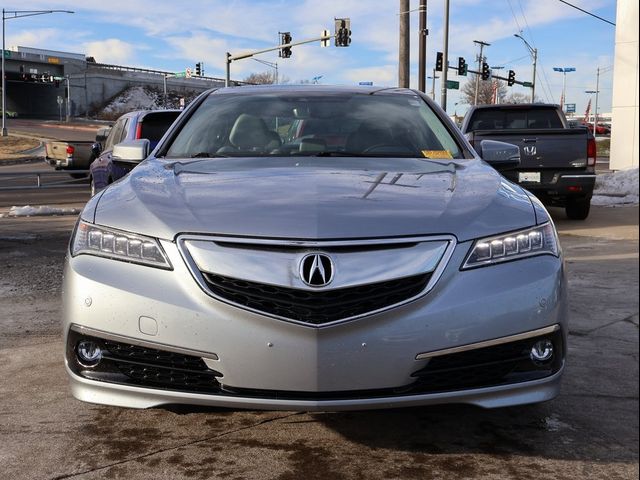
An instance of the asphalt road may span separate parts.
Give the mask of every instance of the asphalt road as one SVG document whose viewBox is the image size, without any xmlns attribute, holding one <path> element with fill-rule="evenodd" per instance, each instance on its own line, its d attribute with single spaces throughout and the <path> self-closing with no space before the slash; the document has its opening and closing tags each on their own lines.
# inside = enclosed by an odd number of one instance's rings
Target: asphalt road
<svg viewBox="0 0 640 480">
<path fill-rule="evenodd" d="M 64 372 L 60 331 L 62 262 L 74 217 L 0 218 L 0 366 L 0 478 L 19 479 L 304 479 L 633 479 L 638 477 L 638 206 L 619 208 L 594 207 L 587 222 L 568 222 L 562 210 L 553 210 L 567 262 L 571 309 L 568 361 L 562 392 L 556 400 L 539 405 L 493 410 L 455 406 L 344 413 L 307 413 L 244 411 L 183 407 L 133 410 L 80 403 L 71 397 Z"/>
</svg>

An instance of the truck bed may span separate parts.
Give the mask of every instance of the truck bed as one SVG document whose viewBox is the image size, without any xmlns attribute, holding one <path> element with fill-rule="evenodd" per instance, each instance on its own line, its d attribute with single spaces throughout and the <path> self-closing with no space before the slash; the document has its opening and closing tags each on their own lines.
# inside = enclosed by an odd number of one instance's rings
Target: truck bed
<svg viewBox="0 0 640 480">
<path fill-rule="evenodd" d="M 56 169 L 75 170 L 87 170 L 94 158 L 92 150 L 93 141 L 47 141 L 45 144 L 45 158 L 48 163 Z"/>
</svg>

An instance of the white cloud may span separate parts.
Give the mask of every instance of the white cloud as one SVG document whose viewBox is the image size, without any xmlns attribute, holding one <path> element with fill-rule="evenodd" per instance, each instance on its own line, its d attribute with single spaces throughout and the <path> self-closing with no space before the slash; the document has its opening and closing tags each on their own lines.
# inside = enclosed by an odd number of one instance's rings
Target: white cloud
<svg viewBox="0 0 640 480">
<path fill-rule="evenodd" d="M 135 47 L 131 44 L 115 38 L 95 41 L 85 43 L 82 47 L 86 54 L 95 58 L 98 63 L 109 63 L 126 65 L 133 61 L 135 56 Z"/>
</svg>

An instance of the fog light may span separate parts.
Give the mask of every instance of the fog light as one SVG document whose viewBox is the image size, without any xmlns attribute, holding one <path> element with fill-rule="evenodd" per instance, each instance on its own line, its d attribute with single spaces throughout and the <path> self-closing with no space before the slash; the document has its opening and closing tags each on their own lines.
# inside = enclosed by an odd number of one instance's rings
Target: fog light
<svg viewBox="0 0 640 480">
<path fill-rule="evenodd" d="M 102 356 L 102 352 L 100 347 L 96 342 L 84 340 L 79 342 L 76 349 L 78 357 L 80 361 L 83 365 L 90 366 L 96 365 L 100 361 Z"/>
<path fill-rule="evenodd" d="M 547 362 L 553 355 L 553 344 L 549 339 L 545 339 L 536 342 L 531 349 L 530 354 L 531 360 L 537 363 Z"/>
</svg>

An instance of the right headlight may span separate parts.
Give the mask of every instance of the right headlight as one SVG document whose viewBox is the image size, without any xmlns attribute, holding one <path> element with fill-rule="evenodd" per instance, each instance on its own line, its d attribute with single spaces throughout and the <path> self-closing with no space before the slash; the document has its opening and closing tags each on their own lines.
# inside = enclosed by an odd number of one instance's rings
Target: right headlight
<svg viewBox="0 0 640 480">
<path fill-rule="evenodd" d="M 559 255 L 557 235 L 553 223 L 549 222 L 542 225 L 506 234 L 494 236 L 476 240 L 461 269 L 466 269 L 488 265 L 521 258 L 547 254 L 557 256 Z"/>
</svg>

